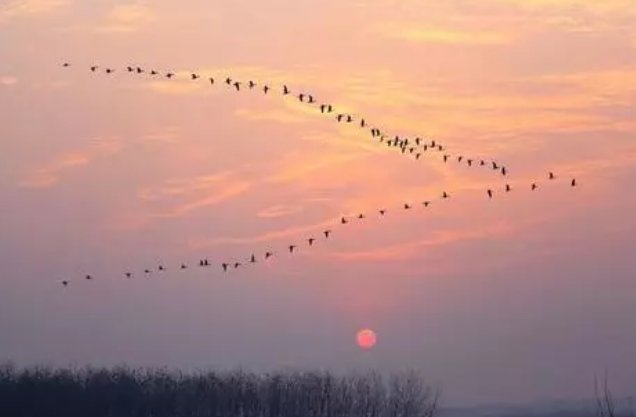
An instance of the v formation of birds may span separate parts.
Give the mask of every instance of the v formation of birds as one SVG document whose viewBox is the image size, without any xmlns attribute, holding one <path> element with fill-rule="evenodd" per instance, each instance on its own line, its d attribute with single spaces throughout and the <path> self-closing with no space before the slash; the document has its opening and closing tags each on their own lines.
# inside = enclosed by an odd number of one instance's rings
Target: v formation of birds
<svg viewBox="0 0 636 417">
<path fill-rule="evenodd" d="M 291 97 L 309 106 L 313 106 L 320 114 L 330 117 L 338 123 L 344 123 L 358 128 L 368 135 L 369 139 L 395 150 L 401 154 L 418 160 L 425 155 L 436 155 L 446 164 L 453 162 L 471 167 L 478 167 L 490 170 L 505 179 L 508 175 L 508 168 L 497 161 L 449 153 L 444 145 L 433 139 L 419 137 L 411 138 L 401 135 L 391 134 L 371 124 L 362 116 L 337 112 L 333 104 L 319 103 L 313 94 L 306 92 L 295 92 L 287 85 L 276 86 L 266 83 L 258 83 L 252 80 L 242 81 L 228 76 L 221 80 L 193 72 L 184 77 L 191 82 L 205 82 L 213 88 L 218 84 L 224 86 L 230 91 L 240 92 L 243 90 L 258 91 L 266 95 L 276 94 L 285 97 Z M 304 238 L 302 245 L 298 243 L 290 244 L 286 247 L 275 250 L 268 250 L 260 254 L 253 253 L 243 259 L 227 261 L 215 264 L 205 257 L 193 263 L 181 263 L 170 268 L 162 264 L 140 271 L 141 276 L 164 272 L 169 269 L 183 271 L 193 267 L 202 268 L 218 267 L 226 273 L 246 266 L 268 261 L 283 253 L 293 255 L 303 248 L 313 247 L 321 240 L 331 239 L 334 228 L 371 217 L 371 213 L 361 213 L 351 216 L 342 216 L 334 221 L 334 227 L 323 230 L 322 233 Z M 153 69 L 147 69 L 137 66 L 128 66 L 118 70 L 132 75 L 145 76 L 171 81 L 183 76 L 171 71 L 163 72 Z M 382 218 L 390 211 L 407 211 L 419 208 L 424 209 L 429 207 L 435 202 L 431 199 L 406 203 L 398 207 L 376 209 L 373 214 Z M 539 182 L 514 187 L 506 181 L 500 189 L 491 188 L 485 189 L 485 196 L 490 199 L 495 198 L 497 191 L 508 193 L 518 189 L 524 189 L 533 192 L 539 188 Z M 99 73 L 111 75 L 119 69 L 94 65 L 88 68 L 93 73 Z M 448 191 L 441 191 L 436 200 L 446 200 L 452 197 Z M 544 177 L 549 181 L 554 181 L 558 178 L 555 173 L 549 171 Z M 133 278 L 136 274 L 129 271 L 122 274 L 127 280 Z M 83 280 L 90 281 L 96 278 L 93 274 L 85 274 Z M 575 188 L 578 184 L 576 179 L 569 179 L 569 186 Z M 71 279 L 65 279 L 60 282 L 65 287 L 69 286 Z M 71 63 L 62 63 L 63 68 L 71 67 Z"/>
</svg>

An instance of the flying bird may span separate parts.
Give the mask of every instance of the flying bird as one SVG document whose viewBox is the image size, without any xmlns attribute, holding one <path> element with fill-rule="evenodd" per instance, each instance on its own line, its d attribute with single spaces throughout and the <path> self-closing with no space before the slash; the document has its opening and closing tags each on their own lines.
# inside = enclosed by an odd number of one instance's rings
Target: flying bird
<svg viewBox="0 0 636 417">
<path fill-rule="evenodd" d="M 531 188 L 532 191 L 536 190 L 538 187 L 536 183 L 532 183 Z"/>
<path fill-rule="evenodd" d="M 180 269 L 183 270 L 187 269 L 187 266 L 185 264 L 181 264 Z"/>
<path fill-rule="evenodd" d="M 386 210 L 382 209 L 383 210 L 379 210 L 380 215 L 384 216 L 386 214 Z"/>
<path fill-rule="evenodd" d="M 142 68 L 138 67 L 137 66 L 136 71 L 139 75 L 140 74 L 144 72 L 144 70 Z"/>
<path fill-rule="evenodd" d="M 511 186 L 508 184 L 506 184 L 506 192 L 510 192 L 511 190 Z"/>
<path fill-rule="evenodd" d="M 126 67 L 128 72 L 134 72 L 134 68 L 130 66 L 128 66 Z"/>
<path fill-rule="evenodd" d="M 174 73 L 169 72 L 169 73 L 166 74 L 166 78 L 170 79 L 174 77 Z"/>
<path fill-rule="evenodd" d="M 294 249 L 295 251 L 296 245 L 289 245 L 288 248 L 290 253 L 293 253 Z"/>
<path fill-rule="evenodd" d="M 448 193 L 444 191 L 442 195 L 442 198 L 445 199 L 449 198 L 449 194 Z"/>
<path fill-rule="evenodd" d="M 61 66 L 65 67 L 69 67 L 70 65 L 70 63 L 66 62 Z"/>
<path fill-rule="evenodd" d="M 248 86 L 249 84 L 249 88 L 252 89 L 256 86 L 256 83 L 254 81 L 250 80 Z"/>
<path fill-rule="evenodd" d="M 233 84 L 237 91 L 240 91 L 240 82 L 236 81 L 238 82 L 234 82 L 234 84 Z"/>
<path fill-rule="evenodd" d="M 553 172 L 549 172 L 549 179 L 551 180 L 555 179 L 555 176 Z"/>
<path fill-rule="evenodd" d="M 331 230 L 326 230 L 323 232 L 325 236 L 325 238 L 329 238 L 330 234 L 331 234 Z"/>
<path fill-rule="evenodd" d="M 266 252 L 264 257 L 265 257 L 266 260 L 274 255 L 273 254 L 272 252 Z"/>
<path fill-rule="evenodd" d="M 130 279 L 132 277 L 132 273 L 128 272 L 125 273 L 126 278 Z"/>
<path fill-rule="evenodd" d="M 97 70 L 98 66 L 91 66 L 90 68 L 92 72 L 95 72 Z"/>
<path fill-rule="evenodd" d="M 283 94 L 286 95 L 290 94 L 290 92 L 289 88 L 285 85 L 283 87 Z"/>
<path fill-rule="evenodd" d="M 571 182 L 571 187 L 575 187 L 577 186 L 577 182 L 576 179 L 572 179 Z"/>
<path fill-rule="evenodd" d="M 209 80 L 211 85 L 214 85 L 215 81 L 213 77 L 210 77 Z"/>
<path fill-rule="evenodd" d="M 221 265 L 225 273 L 226 271 L 227 273 L 227 270 L 229 266 L 230 265 L 226 263 L 222 263 Z"/>
<path fill-rule="evenodd" d="M 155 70 L 151 70 L 151 75 L 156 75 L 159 73 Z"/>
<path fill-rule="evenodd" d="M 492 198 L 493 196 L 493 191 L 490 189 L 488 189 L 487 192 L 489 198 Z"/>
<path fill-rule="evenodd" d="M 449 157 L 449 155 L 444 155 L 443 158 L 445 163 L 448 161 Z"/>
<path fill-rule="evenodd" d="M 87 280 L 91 280 L 94 278 L 90 275 L 86 275 L 85 278 Z"/>
<path fill-rule="evenodd" d="M 427 207 L 432 203 L 429 201 L 424 201 L 422 204 L 426 207 Z"/>
<path fill-rule="evenodd" d="M 61 281 L 61 284 L 65 287 L 67 287 L 69 285 L 69 281 L 65 280 Z"/>
<path fill-rule="evenodd" d="M 235 262 L 234 265 L 234 269 L 236 269 L 240 267 L 241 266 L 243 265 L 239 262 Z"/>
<path fill-rule="evenodd" d="M 346 218 L 344 217 L 342 217 L 341 220 L 341 224 L 347 224 L 348 222 Z"/>
<path fill-rule="evenodd" d="M 145 269 L 144 272 L 146 274 L 150 274 L 151 272 L 149 269 Z"/>
<path fill-rule="evenodd" d="M 165 268 L 161 265 L 159 265 L 158 268 L 159 271 L 165 271 Z"/>
<path fill-rule="evenodd" d="M 312 246 L 315 241 L 315 238 L 309 238 L 307 239 L 309 246 Z"/>
<path fill-rule="evenodd" d="M 229 77 L 228 76 L 225 80 L 225 82 L 227 85 L 231 85 L 232 81 L 233 80 Z"/>
<path fill-rule="evenodd" d="M 191 75 L 191 79 L 194 80 L 198 79 L 200 76 L 198 74 L 192 73 Z"/>
<path fill-rule="evenodd" d="M 406 210 L 412 209 L 410 208 L 412 207 L 408 204 L 404 204 L 403 208 Z"/>
<path fill-rule="evenodd" d="M 265 94 L 267 94 L 270 88 L 268 85 L 267 85 L 263 86 L 264 95 Z"/>
<path fill-rule="evenodd" d="M 502 175 L 505 176 L 507 175 L 507 168 L 504 166 L 502 166 L 501 171 Z"/>
<path fill-rule="evenodd" d="M 252 254 L 250 258 L 250 263 L 256 263 L 256 258 L 254 254 Z"/>
</svg>

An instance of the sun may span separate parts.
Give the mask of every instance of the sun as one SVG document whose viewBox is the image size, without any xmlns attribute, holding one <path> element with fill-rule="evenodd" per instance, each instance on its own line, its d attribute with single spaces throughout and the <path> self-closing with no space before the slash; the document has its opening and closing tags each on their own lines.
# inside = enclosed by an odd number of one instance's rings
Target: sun
<svg viewBox="0 0 636 417">
<path fill-rule="evenodd" d="M 367 350 L 371 349 L 376 345 L 377 339 L 377 335 L 373 330 L 369 329 L 363 329 L 358 331 L 356 336 L 356 340 L 358 345 L 361 349 Z"/>
</svg>

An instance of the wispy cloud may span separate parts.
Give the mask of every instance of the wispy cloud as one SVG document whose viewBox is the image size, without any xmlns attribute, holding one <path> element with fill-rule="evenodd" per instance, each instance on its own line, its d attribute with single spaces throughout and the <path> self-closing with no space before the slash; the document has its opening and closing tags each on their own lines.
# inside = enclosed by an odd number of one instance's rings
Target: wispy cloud
<svg viewBox="0 0 636 417">
<path fill-rule="evenodd" d="M 108 138 L 99 138 L 94 140 L 94 144 L 83 150 L 64 153 L 53 160 L 35 169 L 24 177 L 18 184 L 20 187 L 31 188 L 47 188 L 57 184 L 66 173 L 87 165 L 95 159 L 107 157 L 115 154 L 119 152 L 123 149 L 123 145 L 120 140 Z"/>
<path fill-rule="evenodd" d="M 141 4 L 117 4 L 109 11 L 103 21 L 92 28 L 95 32 L 116 33 L 125 33 L 136 32 L 144 26 L 152 21 L 156 18 L 154 11 L 148 6 Z"/>
<path fill-rule="evenodd" d="M 303 207 L 298 205 L 290 206 L 292 205 L 275 205 L 262 210 L 257 213 L 257 217 L 264 218 L 278 218 L 289 215 L 297 213 L 302 211 Z"/>
<path fill-rule="evenodd" d="M 9 18 L 21 16 L 36 15 L 43 15 L 48 14 L 70 5 L 72 0 L 15 0 L 3 6 L 0 6 L 0 21 L 4 18 Z"/>
<path fill-rule="evenodd" d="M 481 30 L 477 30 L 455 29 L 446 27 L 424 26 L 414 25 L 406 23 L 400 24 L 381 25 L 378 31 L 386 37 L 411 42 L 420 43 L 470 45 L 504 45 L 513 43 L 515 39 L 514 35 L 509 32 L 501 32 Z"/>
</svg>

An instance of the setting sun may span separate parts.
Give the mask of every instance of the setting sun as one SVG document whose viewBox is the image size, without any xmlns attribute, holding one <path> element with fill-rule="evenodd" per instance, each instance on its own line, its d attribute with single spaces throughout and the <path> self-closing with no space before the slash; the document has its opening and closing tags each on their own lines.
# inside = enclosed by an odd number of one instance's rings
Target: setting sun
<svg viewBox="0 0 636 417">
<path fill-rule="evenodd" d="M 357 343 L 360 348 L 367 350 L 372 348 L 376 345 L 377 339 L 376 333 L 372 330 L 368 329 L 363 329 L 358 332 L 356 336 Z"/>
</svg>

